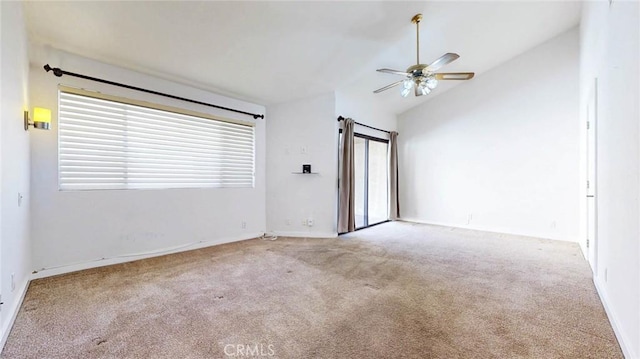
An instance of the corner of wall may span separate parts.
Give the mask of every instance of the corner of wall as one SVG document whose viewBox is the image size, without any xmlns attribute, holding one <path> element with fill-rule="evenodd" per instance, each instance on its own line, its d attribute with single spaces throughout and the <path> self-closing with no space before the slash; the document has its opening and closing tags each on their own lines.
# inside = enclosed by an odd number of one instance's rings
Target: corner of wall
<svg viewBox="0 0 640 359">
<path fill-rule="evenodd" d="M 0 112 L 0 204 L 0 227 L 0 291 L 3 303 L 0 314 L 0 344 L 4 344 L 20 307 L 29 282 L 31 259 L 31 246 L 29 229 L 31 192 L 29 183 L 30 171 L 30 156 L 29 152 L 30 132 L 25 132 L 23 125 L 23 111 L 29 110 L 29 78 L 28 73 L 27 36 L 22 2 L 11 2 L 1 1 L 0 6 L 0 32 L 2 36 L 0 55 L 0 66 L 2 93 Z"/>
<path fill-rule="evenodd" d="M 631 338 L 623 331 L 621 326 L 620 317 L 615 311 L 613 307 L 611 306 L 609 297 L 598 277 L 594 277 L 593 281 L 606 313 L 615 335 L 618 340 L 621 349 L 625 358 L 639 358 L 638 353 L 636 353 L 633 347 Z"/>
<path fill-rule="evenodd" d="M 8 319 L 4 320 L 2 324 L 0 342 L 0 353 L 1 353 L 5 345 L 18 314 L 23 302 L 30 283 L 30 279 L 26 279 L 20 286 L 18 292 L 14 297 L 15 298 L 12 302 L 7 314 L 8 314 Z"/>
<path fill-rule="evenodd" d="M 636 1 L 590 2 L 584 2 L 580 28 L 580 104 L 585 121 L 587 104 L 592 106 L 592 117 L 596 122 L 596 197 L 597 212 L 595 244 L 591 263 L 596 264 L 595 285 L 626 358 L 638 358 L 640 354 L 640 246 L 640 209 L 638 177 L 640 173 L 640 142 L 638 98 L 640 94 L 639 38 L 638 25 L 640 4 Z M 594 97 L 594 82 L 597 78 L 597 90 Z"/>
</svg>

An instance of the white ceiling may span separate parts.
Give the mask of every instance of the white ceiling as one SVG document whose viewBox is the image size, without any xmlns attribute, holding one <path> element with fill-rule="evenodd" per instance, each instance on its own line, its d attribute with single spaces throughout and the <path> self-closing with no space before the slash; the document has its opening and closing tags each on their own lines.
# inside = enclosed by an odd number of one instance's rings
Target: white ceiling
<svg viewBox="0 0 640 359">
<path fill-rule="evenodd" d="M 167 78 L 263 104 L 279 103 L 340 89 L 365 94 L 400 78 L 375 72 L 375 68 L 388 67 L 402 70 L 415 63 L 415 27 L 409 20 L 417 12 L 425 14 L 421 29 L 421 62 L 428 63 L 446 52 L 456 52 L 462 57 L 442 70 L 483 72 L 577 25 L 579 21 L 581 3 L 568 1 L 548 2 L 424 2 L 239 2 L 37 2 L 24 2 L 30 40 L 34 42 L 146 73 L 164 74 Z M 376 101 L 397 114 L 447 89 L 447 84 L 438 87 L 430 96 L 402 99 L 396 89 L 377 95 Z"/>
</svg>

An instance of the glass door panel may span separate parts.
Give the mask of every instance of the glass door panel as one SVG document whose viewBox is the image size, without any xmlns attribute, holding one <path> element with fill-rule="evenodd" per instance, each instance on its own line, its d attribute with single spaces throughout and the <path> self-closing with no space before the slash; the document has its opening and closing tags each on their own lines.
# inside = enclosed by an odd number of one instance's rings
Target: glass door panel
<svg viewBox="0 0 640 359">
<path fill-rule="evenodd" d="M 368 225 L 379 223 L 388 220 L 388 212 L 387 164 L 387 143 L 373 140 L 368 140 L 368 194 Z"/>
<path fill-rule="evenodd" d="M 356 134 L 354 138 L 355 192 L 355 224 L 357 229 L 362 228 L 385 221 L 388 215 L 387 208 L 387 150 L 388 144 L 385 140 L 380 140 L 367 136 Z"/>
</svg>

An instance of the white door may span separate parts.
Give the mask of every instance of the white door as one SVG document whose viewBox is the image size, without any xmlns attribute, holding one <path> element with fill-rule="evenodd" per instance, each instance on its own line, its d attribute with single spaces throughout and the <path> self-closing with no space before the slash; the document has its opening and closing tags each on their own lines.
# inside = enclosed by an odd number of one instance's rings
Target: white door
<svg viewBox="0 0 640 359">
<path fill-rule="evenodd" d="M 593 86 L 591 90 L 587 107 L 587 201 L 587 238 L 588 260 L 595 275 L 597 275 L 597 188 L 596 184 L 597 178 L 597 87 L 597 79 L 595 79 Z"/>
</svg>

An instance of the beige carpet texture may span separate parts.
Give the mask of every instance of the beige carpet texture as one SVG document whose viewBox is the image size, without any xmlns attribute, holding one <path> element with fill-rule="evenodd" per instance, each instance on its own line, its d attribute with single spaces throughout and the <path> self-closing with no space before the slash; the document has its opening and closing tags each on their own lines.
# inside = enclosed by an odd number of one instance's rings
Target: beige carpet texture
<svg viewBox="0 0 640 359">
<path fill-rule="evenodd" d="M 546 240 L 399 222 L 392 222 L 331 239 L 279 238 L 274 241 L 255 239 L 32 281 L 1 356 L 7 358 L 286 358 L 622 358 L 622 354 L 591 279 L 590 270 L 576 243 Z"/>
</svg>

